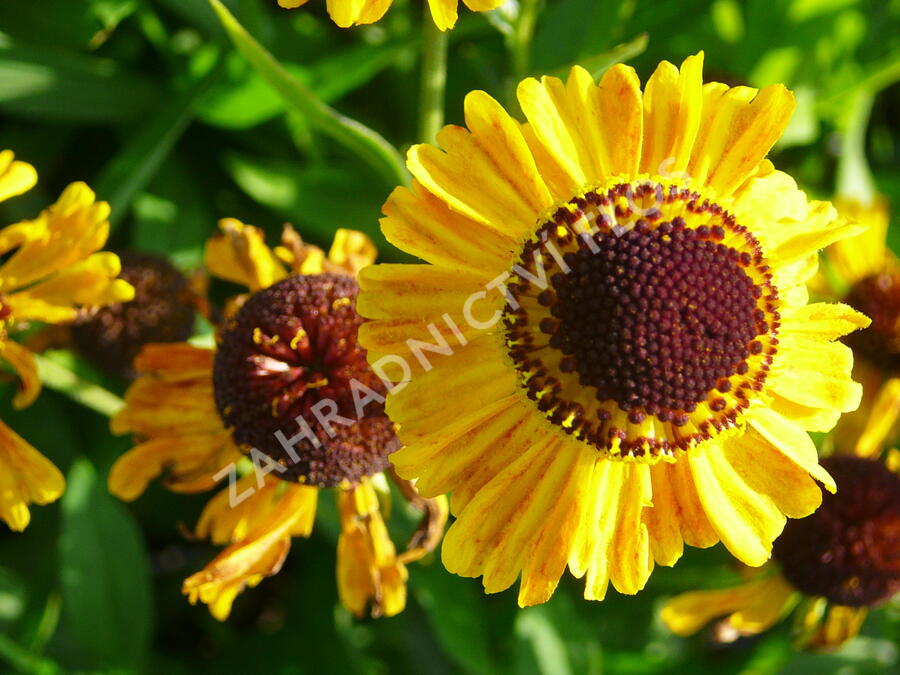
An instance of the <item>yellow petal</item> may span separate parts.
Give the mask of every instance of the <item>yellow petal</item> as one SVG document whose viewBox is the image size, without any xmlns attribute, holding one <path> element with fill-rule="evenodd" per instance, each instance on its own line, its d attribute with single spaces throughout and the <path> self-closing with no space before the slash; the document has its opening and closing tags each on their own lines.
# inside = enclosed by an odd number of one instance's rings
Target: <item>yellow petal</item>
<svg viewBox="0 0 900 675">
<path fill-rule="evenodd" d="M 428 0 L 429 6 L 434 23 L 442 32 L 453 28 L 457 20 L 457 0 Z"/>
<path fill-rule="evenodd" d="M 772 542 L 782 532 L 786 517 L 776 508 L 771 499 L 754 491 L 727 461 L 721 447 L 712 441 L 693 449 L 688 456 L 690 467 L 697 485 L 699 498 L 713 527 L 728 550 L 745 564 L 756 567 L 766 562 L 770 558 Z"/>
<path fill-rule="evenodd" d="M 530 507 L 545 496 L 539 488 L 542 478 L 556 460 L 557 439 L 550 438 L 525 450 L 510 464 L 504 468 L 477 493 L 446 534 L 442 548 L 442 559 L 449 572 L 473 578 L 485 574 L 487 564 L 497 550 L 502 550 L 507 543 L 507 566 L 496 568 L 485 579 L 485 591 L 498 592 L 510 586 L 519 572 L 518 562 L 521 549 L 509 550 L 518 540 L 509 541 L 523 518 L 532 521 L 535 516 Z M 494 557 L 495 565 L 505 560 Z M 557 472 L 551 480 L 556 483 Z"/>
<path fill-rule="evenodd" d="M 402 187 L 395 189 L 383 207 L 386 217 L 381 220 L 382 230 L 389 241 L 400 248 L 428 262 L 450 268 L 461 268 L 488 281 L 509 267 L 517 242 L 507 234 L 486 226 L 450 209 L 445 203 L 423 188 L 418 182 L 414 181 L 412 190 Z"/>
<path fill-rule="evenodd" d="M 208 490 L 216 485 L 216 477 L 222 469 L 238 461 L 243 456 L 231 440 L 230 432 L 224 432 L 217 434 L 194 434 L 156 438 L 139 444 L 120 457 L 109 472 L 108 485 L 110 492 L 125 501 L 133 501 L 143 493 L 150 481 L 165 472 L 167 488 L 177 492 L 199 492 Z"/>
<path fill-rule="evenodd" d="M 357 18 L 356 24 L 363 25 L 374 23 L 381 19 L 392 4 L 393 0 L 365 0 Z"/>
<path fill-rule="evenodd" d="M 454 126 L 445 126 L 436 139 L 444 151 L 429 145 L 416 145 L 409 151 L 407 164 L 414 177 L 429 191 L 447 203 L 449 207 L 476 221 L 508 233 L 515 238 L 520 238 L 533 229 L 540 214 L 552 205 L 553 200 L 542 179 L 518 123 L 509 116 L 498 103 L 484 92 L 474 91 L 467 95 L 465 102 L 465 116 L 469 130 Z"/>
<path fill-rule="evenodd" d="M 63 192 L 57 202 L 42 212 L 38 219 L 5 228 L 0 234 L 0 250 L 9 250 L 10 245 L 20 245 L 19 249 L 0 267 L 0 289 L 7 293 L 43 279 L 84 259 L 104 245 L 109 231 L 109 205 L 105 202 L 95 202 L 95 194 L 85 183 L 72 183 Z"/>
<path fill-rule="evenodd" d="M 672 632 L 681 636 L 692 635 L 716 618 L 729 615 L 729 623 L 745 635 L 758 634 L 768 629 L 778 621 L 789 607 L 794 590 L 780 574 L 773 574 L 733 588 L 690 592 L 678 595 L 666 602 L 661 611 L 660 618 Z"/>
<path fill-rule="evenodd" d="M 841 303 L 813 303 L 782 314 L 781 331 L 786 334 L 805 335 L 824 340 L 833 340 L 846 335 L 854 331 L 868 327 L 871 323 L 870 319 L 849 306 Z"/>
<path fill-rule="evenodd" d="M 890 434 L 897 420 L 900 416 L 900 378 L 889 378 L 880 387 L 867 417 L 867 421 L 853 451 L 857 456 L 874 458 L 879 456 L 883 449 L 885 441 Z"/>
<path fill-rule="evenodd" d="M 649 533 L 651 551 L 656 563 L 668 566 L 674 565 L 683 554 L 684 543 L 680 528 L 679 511 L 671 480 L 667 473 L 668 463 L 661 463 L 650 467 L 652 486 L 652 508 L 645 509 L 643 513 L 644 521 Z"/>
<path fill-rule="evenodd" d="M 529 525 L 524 517 L 518 528 L 520 534 L 525 527 L 525 547 L 523 551 L 521 581 L 518 602 L 520 607 L 530 606 L 549 601 L 566 567 L 574 543 L 582 526 L 586 507 L 590 503 L 585 493 L 589 484 L 595 458 L 591 450 L 587 450 L 574 443 L 565 443 L 555 463 L 541 481 L 540 489 L 543 495 L 535 499 L 536 520 Z M 554 471 L 562 471 L 559 484 L 554 485 Z"/>
<path fill-rule="evenodd" d="M 259 487 L 257 477 L 253 472 L 236 481 L 235 485 L 227 487 L 212 498 L 204 508 L 195 528 L 195 535 L 202 539 L 209 539 L 213 544 L 224 545 L 241 541 L 276 507 L 280 494 L 281 481 L 267 477 L 263 487 Z"/>
<path fill-rule="evenodd" d="M 457 350 L 443 361 L 438 362 L 430 371 L 417 375 L 407 384 L 390 395 L 386 404 L 386 412 L 396 422 L 403 424 L 440 413 L 450 417 L 479 409 L 502 399 L 517 391 L 518 381 L 516 372 L 504 363 L 501 349 L 494 335 L 485 335 Z M 440 398 L 433 395 L 437 391 L 441 391 Z"/>
<path fill-rule="evenodd" d="M 882 195 L 876 195 L 870 203 L 864 203 L 859 200 L 839 197 L 833 201 L 840 216 L 850 222 L 858 223 L 867 226 L 866 230 L 852 237 L 837 241 L 826 250 L 826 256 L 843 282 L 851 285 L 864 278 L 883 271 L 888 260 L 892 257 L 886 246 L 887 233 L 889 222 L 889 212 L 887 200 Z"/>
<path fill-rule="evenodd" d="M 205 249 L 205 263 L 210 273 L 222 279 L 243 285 L 253 291 L 268 287 L 286 275 L 284 268 L 272 250 L 265 244 L 264 233 L 256 227 L 246 225 L 234 218 L 226 218 L 219 221 L 219 227 L 223 234 L 208 239 Z"/>
<path fill-rule="evenodd" d="M 367 267 L 361 271 L 359 278 L 361 293 L 357 302 L 357 310 L 362 316 L 375 319 L 389 319 L 408 318 L 426 322 L 432 317 L 438 323 L 443 312 L 458 316 L 470 295 L 483 293 L 483 299 L 473 304 L 472 314 L 479 321 L 488 321 L 504 300 L 499 290 L 485 291 L 483 277 L 434 265 L 382 264 Z"/>
<path fill-rule="evenodd" d="M 356 23 L 366 0 L 327 0 L 327 10 L 329 15 L 337 26 L 344 28 L 350 27 Z"/>
<path fill-rule="evenodd" d="M 815 201 L 811 203 L 806 219 L 793 228 L 785 228 L 784 233 L 791 236 L 778 243 L 770 252 L 773 258 L 782 264 L 786 264 L 815 253 L 835 242 L 855 235 L 864 230 L 864 226 L 837 218 L 837 212 L 829 202 Z"/>
<path fill-rule="evenodd" d="M 50 323 L 63 323 L 73 321 L 77 316 L 77 308 L 83 306 L 100 306 L 133 300 L 135 290 L 129 283 L 116 278 L 120 272 L 121 266 L 117 255 L 107 252 L 99 252 L 61 271 L 51 278 L 10 296 L 8 302 L 16 319 L 44 321 Z"/>
<path fill-rule="evenodd" d="M 135 359 L 134 366 L 139 373 L 154 373 L 162 379 L 169 381 L 187 380 L 208 375 L 211 378 L 214 359 L 214 350 L 204 347 L 199 347 L 186 343 L 164 343 L 154 344 L 146 344 Z"/>
<path fill-rule="evenodd" d="M 643 517 L 645 509 L 652 504 L 652 488 L 649 466 L 636 463 L 623 465 L 624 473 L 618 508 L 615 519 L 615 529 L 608 549 L 609 565 L 609 576 L 614 586 L 620 593 L 635 594 L 645 587 L 653 568 L 653 559 L 650 552 L 649 533 Z"/>
<path fill-rule="evenodd" d="M 333 242 L 328 255 L 328 261 L 340 267 L 346 269 L 348 273 L 355 277 L 361 269 L 373 263 L 378 255 L 374 244 L 370 238 L 362 232 L 338 227 L 334 235 Z"/>
<path fill-rule="evenodd" d="M 643 97 L 643 126 L 644 134 L 641 163 L 641 171 L 654 174 L 677 176 L 687 169 L 704 110 L 702 72 L 704 56 L 702 52 L 687 58 L 679 69 L 667 61 L 661 62 L 647 83 Z"/>
<path fill-rule="evenodd" d="M 790 460 L 753 430 L 749 430 L 745 433 L 729 439 L 727 443 L 723 443 L 722 451 L 726 460 L 751 490 L 769 499 L 777 507 L 780 512 L 791 518 L 803 518 L 809 515 L 819 507 L 822 501 L 822 492 L 817 483 L 810 477 L 809 473 Z"/>
<path fill-rule="evenodd" d="M 12 366 L 20 380 L 20 387 L 13 400 L 13 406 L 17 409 L 22 409 L 32 404 L 41 391 L 41 384 L 33 354 L 26 348 L 8 339 L 0 341 L 0 357 Z"/>
<path fill-rule="evenodd" d="M 45 457 L 0 420 L 0 516 L 13 531 L 23 531 L 30 522 L 29 503 L 44 505 L 59 499 L 65 489 L 65 480 L 59 470 Z"/>
<path fill-rule="evenodd" d="M 208 605 L 212 615 L 221 622 L 228 618 L 234 598 L 246 587 L 255 587 L 266 577 L 276 574 L 281 568 L 290 549 L 291 541 L 290 534 L 297 520 L 304 518 L 310 502 L 310 492 L 315 493 L 316 489 L 306 486 L 292 486 L 283 495 L 276 508 L 272 510 L 244 540 L 228 547 L 201 571 L 185 580 L 182 591 L 193 605 L 200 601 Z"/>
<path fill-rule="evenodd" d="M 852 607 L 836 605 L 829 607 L 825 618 L 808 642 L 809 646 L 822 649 L 836 649 L 851 639 L 857 636 L 868 614 L 868 607 Z"/>
<path fill-rule="evenodd" d="M 37 173 L 33 166 L 25 162 L 14 160 L 14 153 L 10 150 L 1 150 L 0 155 L 0 202 L 28 191 L 37 183 Z"/>
<path fill-rule="evenodd" d="M 822 341 L 789 334 L 782 335 L 778 347 L 779 351 L 769 379 L 766 384 L 768 388 L 783 397 L 806 406 L 848 412 L 858 408 L 862 394 L 862 387 L 851 379 L 853 360 L 852 350 L 842 343 Z"/>
<path fill-rule="evenodd" d="M 357 616 L 364 616 L 368 609 L 372 616 L 393 616 L 405 609 L 407 570 L 397 559 L 395 547 L 388 534 L 381 512 L 377 496 L 370 482 L 364 480 L 359 487 L 339 491 L 338 504 L 341 520 L 341 532 L 338 543 L 337 556 L 337 580 L 340 600 L 346 609 Z"/>
<path fill-rule="evenodd" d="M 749 424 L 758 434 L 791 461 L 804 470 L 821 483 L 831 492 L 835 492 L 836 488 L 833 478 L 818 464 L 818 455 L 815 445 L 809 435 L 795 424 L 781 416 L 777 411 L 761 406 L 752 410 L 752 414 L 748 415 Z"/>
<path fill-rule="evenodd" d="M 773 85 L 758 91 L 747 87 L 728 88 L 718 83 L 710 83 L 704 87 L 703 117 L 688 172 L 693 182 L 710 187 L 720 196 L 731 194 L 750 176 L 783 132 L 793 112 L 795 105 L 793 94 L 781 85 Z"/>
</svg>

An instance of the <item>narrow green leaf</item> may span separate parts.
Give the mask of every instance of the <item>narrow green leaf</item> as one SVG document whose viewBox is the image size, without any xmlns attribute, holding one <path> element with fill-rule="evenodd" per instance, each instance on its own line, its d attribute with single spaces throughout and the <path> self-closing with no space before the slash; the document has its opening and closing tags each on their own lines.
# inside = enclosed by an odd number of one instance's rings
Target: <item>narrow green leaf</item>
<svg viewBox="0 0 900 675">
<path fill-rule="evenodd" d="M 215 66 L 203 77 L 186 91 L 161 108 L 154 118 L 143 129 L 128 142 L 117 156 L 107 164 L 94 186 L 99 197 L 109 202 L 111 206 L 110 222 L 112 229 L 116 227 L 127 213 L 135 197 L 152 179 L 178 140 L 190 124 L 197 106 L 220 73 L 220 66 Z"/>
<path fill-rule="evenodd" d="M 209 0 L 234 45 L 268 82 L 285 100 L 287 104 L 305 116 L 314 128 L 336 140 L 373 167 L 391 184 L 407 183 L 409 179 L 402 157 L 392 145 L 376 132 L 355 120 L 341 114 L 326 104 L 295 78 L 258 42 L 251 36 L 219 0 Z"/>
<path fill-rule="evenodd" d="M 64 360 L 74 358 L 66 352 L 58 352 L 51 354 L 44 355 L 34 354 L 36 361 L 40 378 L 44 385 L 61 393 L 84 406 L 106 416 L 110 416 L 116 413 L 124 404 L 119 397 L 96 384 L 86 380 L 65 365 Z"/>
<path fill-rule="evenodd" d="M 135 74 L 121 72 L 112 62 L 67 51 L 42 48 L 16 43 L 0 33 L 0 110 L 24 117 L 57 120 L 98 123 L 111 123 L 132 119 L 150 110 L 159 99 L 157 88 L 144 78 Z"/>
<path fill-rule="evenodd" d="M 82 458 L 74 464 L 67 478 L 67 491 L 62 502 L 62 530 L 60 542 L 60 571 L 66 627 L 94 666 L 139 670 L 147 657 L 152 623 L 152 603 L 149 565 L 139 531 L 125 508 L 108 493 L 103 482 L 87 459 Z"/>
</svg>

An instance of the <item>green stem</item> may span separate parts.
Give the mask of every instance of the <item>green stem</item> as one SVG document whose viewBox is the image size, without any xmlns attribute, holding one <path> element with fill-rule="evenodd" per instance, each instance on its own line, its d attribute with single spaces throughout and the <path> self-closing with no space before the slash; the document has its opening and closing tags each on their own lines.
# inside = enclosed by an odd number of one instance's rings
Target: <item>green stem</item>
<svg viewBox="0 0 900 675">
<path fill-rule="evenodd" d="M 44 385 L 63 394 L 82 405 L 108 417 L 119 411 L 124 405 L 124 400 L 100 386 L 86 380 L 64 366 L 39 354 L 33 356 L 37 364 L 39 377 Z"/>
<path fill-rule="evenodd" d="M 875 95 L 868 89 L 862 87 L 856 93 L 851 104 L 849 119 L 841 140 L 840 158 L 837 169 L 837 195 L 851 197 L 865 204 L 871 204 L 876 192 L 874 180 L 867 162 L 865 146 L 866 132 Z"/>
<path fill-rule="evenodd" d="M 513 31 L 509 40 L 509 46 L 513 76 L 516 84 L 530 74 L 531 67 L 530 62 L 531 44 L 537 19 L 539 5 L 541 0 L 521 0 L 519 14 Z"/>
<path fill-rule="evenodd" d="M 425 8 L 423 24 L 419 116 L 419 138 L 422 142 L 433 143 L 444 122 L 445 90 L 446 86 L 447 64 L 448 34 L 438 29 L 429 11 Z"/>
<path fill-rule="evenodd" d="M 378 133 L 359 122 L 344 115 L 326 104 L 281 65 L 274 56 L 250 35 L 220 0 L 208 0 L 236 49 L 248 60 L 253 67 L 285 101 L 292 108 L 306 117 L 312 127 L 329 136 L 369 164 L 383 176 L 389 184 L 405 184 L 409 182 L 409 176 L 402 157 L 392 145 Z"/>
</svg>

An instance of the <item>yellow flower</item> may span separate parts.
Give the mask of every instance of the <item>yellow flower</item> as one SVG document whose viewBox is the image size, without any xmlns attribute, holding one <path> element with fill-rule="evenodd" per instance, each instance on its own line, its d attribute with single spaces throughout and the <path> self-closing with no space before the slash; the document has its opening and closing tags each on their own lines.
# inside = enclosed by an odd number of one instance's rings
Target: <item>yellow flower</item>
<svg viewBox="0 0 900 675">
<path fill-rule="evenodd" d="M 133 287 L 116 277 L 121 269 L 117 255 L 98 251 L 107 240 L 109 206 L 104 202 L 95 202 L 95 194 L 84 183 L 73 183 L 66 188 L 58 201 L 35 218 L 0 229 L 0 254 L 5 259 L 0 268 L 0 356 L 18 375 L 22 386 L 13 400 L 14 407 L 20 409 L 31 405 L 39 394 L 41 385 L 34 359 L 29 350 L 10 339 L 10 331 L 29 322 L 66 323 L 76 319 L 80 307 L 131 300 Z M 64 478 L 56 467 L 6 425 L 0 421 L 0 515 L 14 531 L 24 531 L 30 520 L 29 503 L 46 504 L 59 499 L 65 488 Z M 31 165 L 14 159 L 12 151 L 4 150 L 0 152 L 0 201 L 26 192 L 37 182 L 37 173 Z"/>
<path fill-rule="evenodd" d="M 382 18 L 392 3 L 392 0 L 328 0 L 327 5 L 328 14 L 339 27 L 346 28 L 351 26 L 375 23 Z M 456 25 L 458 0 L 427 0 L 435 24 L 442 32 L 451 29 Z M 505 0 L 462 0 L 471 11 L 480 12 L 492 10 L 502 5 Z M 287 9 L 293 9 L 304 5 L 309 0 L 277 0 L 280 6 Z"/>
<path fill-rule="evenodd" d="M 642 92 L 634 69 L 617 64 L 596 85 L 586 70 L 574 67 L 567 81 L 526 79 L 517 90 L 528 123 L 520 124 L 485 92 L 470 92 L 465 101 L 466 128 L 448 125 L 438 134 L 439 147 L 416 145 L 407 155 L 414 187 L 396 189 L 384 206 L 383 232 L 391 242 L 429 264 L 372 266 L 361 271 L 359 312 L 372 320 L 359 331 L 370 360 L 395 381 L 386 406 L 405 447 L 390 457 L 399 475 L 414 480 L 423 496 L 450 493 L 455 521 L 443 542 L 443 562 L 452 573 L 482 577 L 486 592 L 502 591 L 521 577 L 519 604 L 546 602 L 565 569 L 586 581 L 585 598 L 603 599 L 610 580 L 621 593 L 638 593 L 656 564 L 673 565 L 687 544 L 706 548 L 720 541 L 741 561 L 762 566 L 787 518 L 807 517 L 822 502 L 818 482 L 835 489 L 807 432 L 832 429 L 841 412 L 856 409 L 861 391 L 850 379 L 851 350 L 833 340 L 869 323 L 866 318 L 845 305 L 807 304 L 806 280 L 817 271 L 817 250 L 861 228 L 838 222 L 828 202 L 809 202 L 793 181 L 764 158 L 794 110 L 793 96 L 780 84 L 760 90 L 702 82 L 702 53 L 680 67 L 663 61 Z"/>
<path fill-rule="evenodd" d="M 857 454 L 876 457 L 895 434 L 896 423 L 900 414 L 900 266 L 887 246 L 889 211 L 887 201 L 879 194 L 870 201 L 865 202 L 849 197 L 837 197 L 835 204 L 841 217 L 865 225 L 868 229 L 855 236 L 833 244 L 824 251 L 831 275 L 819 275 L 818 291 L 838 298 L 870 316 L 872 323 L 868 328 L 849 337 L 847 341 L 855 353 L 854 375 L 863 385 L 863 398 L 858 410 L 843 417 L 835 432 L 836 444 L 840 447 L 854 447 Z"/>
<path fill-rule="evenodd" d="M 826 495 L 822 507 L 806 519 L 791 521 L 774 546 L 774 560 L 743 584 L 732 588 L 688 592 L 672 598 L 662 608 L 661 619 L 675 633 L 682 636 L 692 635 L 713 620 L 723 617 L 718 633 L 725 641 L 765 631 L 799 606 L 795 619 L 796 638 L 800 645 L 815 648 L 836 648 L 857 634 L 870 608 L 889 599 L 900 590 L 900 477 L 876 458 L 836 455 L 822 461 L 836 479 L 839 490 L 836 494 Z"/>
<path fill-rule="evenodd" d="M 405 608 L 407 564 L 436 547 L 448 513 L 441 500 L 422 500 L 406 482 L 397 480 L 414 505 L 426 512 L 422 530 L 405 552 L 398 554 L 385 526 L 376 490 L 395 444 L 394 426 L 383 413 L 383 400 L 350 420 L 353 382 L 366 384 L 375 399 L 381 384 L 370 371 L 355 337 L 361 320 L 355 312 L 356 272 L 375 258 L 375 247 L 363 233 L 339 229 L 329 254 L 306 244 L 287 226 L 280 246 L 270 250 L 261 231 L 231 218 L 220 221 L 223 234 L 207 241 L 206 266 L 212 274 L 247 287 L 252 293 L 235 298 L 226 310 L 214 350 L 185 343 L 148 345 L 134 363 L 140 376 L 126 394 L 126 407 L 111 420 L 114 433 L 132 433 L 143 441 L 119 459 L 109 476 L 109 489 L 123 500 L 137 499 L 152 479 L 164 473 L 168 489 L 188 493 L 210 490 L 226 476 L 233 482 L 210 501 L 197 524 L 196 534 L 226 548 L 207 567 L 185 581 L 183 589 L 192 603 L 203 601 L 218 620 L 227 619 L 236 595 L 279 571 L 295 537 L 308 537 L 312 530 L 320 488 L 337 488 L 342 528 L 338 544 L 337 580 L 341 601 L 353 614 L 393 615 Z M 319 418 L 318 405 L 331 403 L 336 417 Z M 294 437 L 302 420 L 308 433 Z M 237 479 L 239 467 L 255 467 Z"/>
</svg>

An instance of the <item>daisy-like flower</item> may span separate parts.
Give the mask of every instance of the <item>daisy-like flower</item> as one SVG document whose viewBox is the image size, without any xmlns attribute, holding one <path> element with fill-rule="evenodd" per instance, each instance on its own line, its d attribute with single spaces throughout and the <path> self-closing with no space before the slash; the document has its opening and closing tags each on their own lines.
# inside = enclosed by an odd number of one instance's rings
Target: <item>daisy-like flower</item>
<svg viewBox="0 0 900 675">
<path fill-rule="evenodd" d="M 567 566 L 575 577 L 586 577 L 585 598 L 603 599 L 610 580 L 620 592 L 635 593 L 644 586 L 655 564 L 673 565 L 687 544 L 705 548 L 719 541 L 751 567 L 764 564 L 788 517 L 806 517 L 821 504 L 820 484 L 835 489 L 806 431 L 831 429 L 841 413 L 857 407 L 861 388 L 850 380 L 852 353 L 835 339 L 869 322 L 845 304 L 807 304 L 806 280 L 817 270 L 817 250 L 860 229 L 840 222 L 828 202 L 809 202 L 792 179 L 764 159 L 795 107 L 792 95 L 780 84 L 760 90 L 702 82 L 702 54 L 687 58 L 680 68 L 663 61 L 641 92 L 634 69 L 617 64 L 596 85 L 586 70 L 576 66 L 565 83 L 555 78 L 523 80 L 517 94 L 528 123 L 519 123 L 485 92 L 470 92 L 465 101 L 466 127 L 446 126 L 437 137 L 441 148 L 418 144 L 407 155 L 413 188 L 398 188 L 385 204 L 382 228 L 388 240 L 429 264 L 371 266 L 360 274 L 359 312 L 372 320 L 359 333 L 370 359 L 395 382 L 386 405 L 405 447 L 390 458 L 400 476 L 414 479 L 422 495 L 450 494 L 454 522 L 442 546 L 446 568 L 463 576 L 482 576 L 487 593 L 507 589 L 521 574 L 520 605 L 546 602 Z"/>
<path fill-rule="evenodd" d="M 690 592 L 675 597 L 662 608 L 661 618 L 672 631 L 683 636 L 692 635 L 712 620 L 722 617 L 718 633 L 726 639 L 756 634 L 766 630 L 796 609 L 795 628 L 798 644 L 814 648 L 835 648 L 855 636 L 864 622 L 869 608 L 881 604 L 900 591 L 900 477 L 876 458 L 836 455 L 821 462 L 837 481 L 838 493 L 825 495 L 821 508 L 805 519 L 790 521 L 774 546 L 774 561 L 755 572 L 747 583 L 733 588 Z"/>
<path fill-rule="evenodd" d="M 94 193 L 84 183 L 73 183 L 66 188 L 56 203 L 44 210 L 37 218 L 10 225 L 0 230 L 0 255 L 4 256 L 0 270 L 0 358 L 16 372 L 22 386 L 12 401 L 17 410 L 31 405 L 40 393 L 41 385 L 33 355 L 29 350 L 11 339 L 10 333 L 32 321 L 59 324 L 73 322 L 82 307 L 130 300 L 134 289 L 126 282 L 116 278 L 121 268 L 116 254 L 97 251 L 105 244 L 109 231 L 107 202 L 96 202 Z M 59 470 L 32 446 L 0 420 L 0 516 L 13 531 L 23 531 L 30 522 L 29 504 L 48 504 L 60 498 L 66 483 Z M 37 173 L 31 165 L 15 160 L 12 150 L 2 150 L 0 154 L 0 201 L 26 192 L 37 182 Z"/>
<path fill-rule="evenodd" d="M 327 0 L 327 12 L 336 25 L 342 28 L 374 23 L 381 19 L 392 4 L 392 0 Z M 435 24 L 439 30 L 444 31 L 451 29 L 455 26 L 458 16 L 458 0 L 427 0 Z M 503 4 L 506 0 L 462 0 L 471 11 L 480 12 L 492 10 Z M 294 9 L 306 4 L 307 0 L 277 0 L 280 6 L 287 9 Z"/>
<path fill-rule="evenodd" d="M 886 441 L 890 441 L 900 414 L 900 265 L 887 246 L 889 211 L 886 199 L 879 194 L 868 201 L 842 196 L 834 200 L 839 212 L 845 218 L 868 226 L 867 230 L 853 237 L 834 243 L 824 251 L 831 275 L 819 275 L 819 280 L 831 281 L 822 290 L 854 307 L 872 319 L 872 324 L 866 329 L 848 336 L 846 342 L 854 349 L 855 359 L 854 374 L 864 385 L 864 396 L 859 409 L 841 420 L 835 433 L 837 446 L 853 446 L 857 454 L 864 456 L 879 455 Z"/>
<path fill-rule="evenodd" d="M 111 420 L 114 433 L 134 433 L 142 442 L 120 458 L 109 475 L 109 490 L 126 501 L 137 498 L 152 479 L 165 472 L 165 485 L 175 492 L 192 493 L 213 489 L 248 454 L 256 468 L 222 490 L 208 503 L 197 524 L 196 535 L 226 547 L 207 567 L 183 583 L 190 602 L 204 601 L 218 620 L 227 619 L 236 595 L 279 571 L 295 537 L 311 534 L 320 488 L 337 488 L 341 523 L 337 567 L 338 591 L 343 605 L 354 614 L 393 615 L 405 608 L 407 564 L 435 547 L 442 533 L 447 511 L 444 500 L 422 500 L 405 481 L 400 487 L 427 516 L 407 550 L 398 554 L 385 526 L 376 489 L 388 467 L 387 455 L 397 447 L 393 424 L 383 412 L 385 384 L 372 373 L 356 338 L 361 319 L 355 309 L 357 291 L 356 272 L 375 258 L 374 246 L 363 233 L 338 229 L 330 254 L 305 244 L 288 228 L 281 246 L 273 251 L 265 243 L 261 231 L 229 218 L 220 223 L 223 234 L 208 241 L 205 260 L 211 274 L 247 286 L 252 293 L 236 298 L 226 310 L 214 350 L 185 343 L 148 345 L 134 362 L 140 376 L 126 394 L 126 407 Z"/>
</svg>

